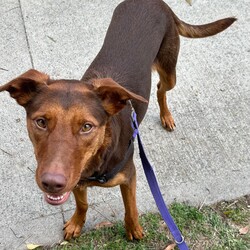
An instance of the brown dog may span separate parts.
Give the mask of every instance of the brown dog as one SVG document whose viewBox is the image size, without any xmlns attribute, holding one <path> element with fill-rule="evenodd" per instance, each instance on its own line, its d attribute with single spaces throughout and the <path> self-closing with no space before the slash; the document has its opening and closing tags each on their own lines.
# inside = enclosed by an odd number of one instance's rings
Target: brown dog
<svg viewBox="0 0 250 250">
<path fill-rule="evenodd" d="M 38 185 L 45 194 L 46 201 L 53 205 L 63 204 L 67 199 L 72 190 L 76 201 L 76 210 L 73 216 L 65 225 L 65 239 L 79 236 L 85 221 L 88 206 L 87 199 L 87 186 L 111 187 L 119 184 L 125 207 L 125 226 L 128 239 L 142 239 L 143 231 L 138 221 L 138 214 L 136 206 L 136 175 L 133 160 L 133 151 L 131 139 L 132 133 L 130 122 L 131 108 L 127 101 L 131 100 L 138 116 L 138 122 L 141 122 L 147 109 L 151 85 L 151 70 L 152 66 L 158 71 L 160 78 L 157 94 L 160 110 L 160 116 L 163 127 L 169 130 L 174 130 L 175 124 L 166 104 L 166 92 L 174 87 L 176 78 L 175 70 L 179 48 L 179 35 L 194 38 L 210 36 L 222 31 L 232 24 L 237 19 L 233 18 L 227 18 L 205 25 L 195 26 L 187 24 L 180 20 L 162 0 L 126 0 L 116 8 L 103 45 L 101 50 L 81 80 L 51 80 L 47 75 L 32 69 L 1 87 L 0 91 L 7 91 L 27 111 L 27 123 L 29 135 L 34 147 L 37 163 L 36 180 Z"/>
</svg>

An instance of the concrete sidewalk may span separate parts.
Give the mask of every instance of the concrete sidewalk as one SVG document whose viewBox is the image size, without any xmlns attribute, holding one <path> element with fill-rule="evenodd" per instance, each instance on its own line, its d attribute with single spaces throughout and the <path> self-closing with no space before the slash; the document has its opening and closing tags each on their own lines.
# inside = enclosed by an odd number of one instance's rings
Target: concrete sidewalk
<svg viewBox="0 0 250 250">
<path fill-rule="evenodd" d="M 188 202 L 195 205 L 212 203 L 224 199 L 231 199 L 250 193 L 250 131 L 249 127 L 250 121 L 250 29 L 249 20 L 250 0 L 237 1 L 233 0 L 207 1 L 196 0 L 191 8 L 185 1 L 167 0 L 169 4 L 180 18 L 190 23 L 197 24 L 204 23 L 228 16 L 238 16 L 238 21 L 226 31 L 214 37 L 198 40 L 182 39 L 177 71 L 177 87 L 169 93 L 169 102 L 178 128 L 171 134 L 161 128 L 157 103 L 155 94 L 156 90 L 157 76 L 153 75 L 152 95 L 148 113 L 141 127 L 141 135 L 150 159 L 155 168 L 165 200 L 168 204 L 174 200 Z M 93 0 L 51 1 L 7 0 L 0 3 L 0 52 L 0 84 L 2 85 L 30 68 L 34 68 L 47 73 L 53 78 L 80 78 L 99 50 L 113 11 L 119 0 Z M 25 123 L 25 112 L 5 93 L 0 93 L 0 249 L 24 249 L 27 243 L 49 245 L 62 240 L 63 221 L 69 219 L 74 211 L 74 197 L 63 207 L 53 207 L 46 204 L 34 180 L 34 174 L 36 166 L 32 147 L 27 135 Z M 89 191 L 90 208 L 85 229 L 105 220 L 115 221 L 123 218 L 123 205 L 118 188 L 108 189 L 94 188 Z M 138 206 L 141 213 L 148 211 L 157 211 L 145 179 L 137 153 L 136 160 L 138 172 Z"/>
</svg>

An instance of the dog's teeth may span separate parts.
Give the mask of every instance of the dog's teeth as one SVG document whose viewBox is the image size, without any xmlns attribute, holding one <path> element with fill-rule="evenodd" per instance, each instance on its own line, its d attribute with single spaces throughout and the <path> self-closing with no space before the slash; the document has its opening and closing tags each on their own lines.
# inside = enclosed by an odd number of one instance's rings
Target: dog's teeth
<svg viewBox="0 0 250 250">
<path fill-rule="evenodd" d="M 59 196 L 55 196 L 47 195 L 47 197 L 51 200 L 57 201 L 58 199 L 58 201 L 63 199 L 65 195 L 64 193 L 63 195 Z"/>
</svg>

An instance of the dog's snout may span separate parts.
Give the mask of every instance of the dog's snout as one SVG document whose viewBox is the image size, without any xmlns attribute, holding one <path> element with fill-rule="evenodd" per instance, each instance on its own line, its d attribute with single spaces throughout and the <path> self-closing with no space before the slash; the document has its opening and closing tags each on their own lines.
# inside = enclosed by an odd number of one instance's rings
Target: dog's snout
<svg viewBox="0 0 250 250">
<path fill-rule="evenodd" d="M 42 175 L 41 180 L 42 185 L 46 192 L 53 193 L 59 193 L 65 188 L 66 184 L 66 180 L 65 176 L 64 176 L 60 174 L 56 174 L 46 173 Z"/>
</svg>

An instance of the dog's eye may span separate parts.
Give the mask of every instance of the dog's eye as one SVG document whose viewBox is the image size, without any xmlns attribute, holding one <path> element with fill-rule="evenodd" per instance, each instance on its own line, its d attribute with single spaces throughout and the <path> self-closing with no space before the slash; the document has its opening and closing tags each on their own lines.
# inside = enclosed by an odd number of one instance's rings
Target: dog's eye
<svg viewBox="0 0 250 250">
<path fill-rule="evenodd" d="M 93 127 L 93 125 L 89 123 L 85 123 L 82 127 L 80 131 L 80 133 L 87 133 L 91 131 Z"/>
<path fill-rule="evenodd" d="M 39 118 L 35 120 L 35 122 L 38 128 L 45 130 L 47 127 L 47 123 L 45 118 Z"/>
</svg>

